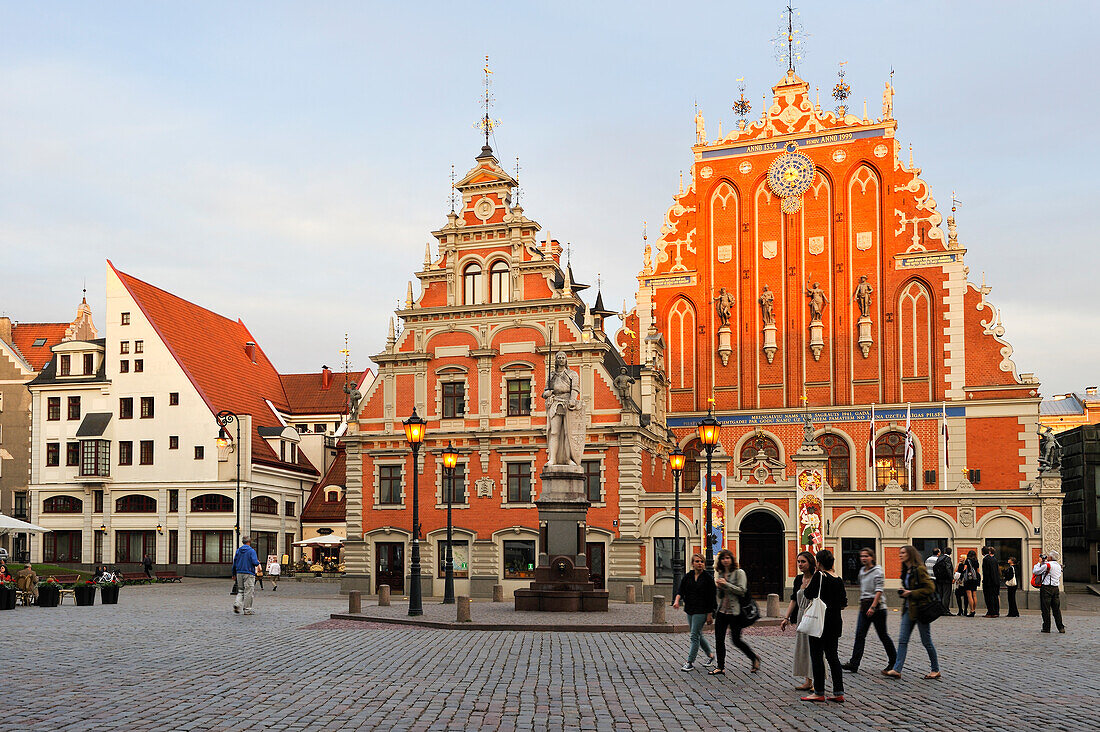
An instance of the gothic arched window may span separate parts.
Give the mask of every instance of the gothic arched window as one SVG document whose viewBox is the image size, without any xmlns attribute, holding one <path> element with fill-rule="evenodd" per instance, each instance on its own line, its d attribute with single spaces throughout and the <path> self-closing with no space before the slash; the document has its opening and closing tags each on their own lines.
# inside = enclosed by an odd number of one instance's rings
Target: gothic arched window
<svg viewBox="0 0 1100 732">
<path fill-rule="evenodd" d="M 777 444 L 769 437 L 762 435 L 751 437 L 743 444 L 740 453 L 740 463 L 755 458 L 760 450 L 763 450 L 765 456 L 773 460 L 779 461 L 779 452 Z"/>
<path fill-rule="evenodd" d="M 896 480 L 903 490 L 909 489 L 907 472 L 904 459 L 905 447 L 905 434 L 899 431 L 893 431 L 882 434 L 875 442 L 875 457 L 876 489 L 883 490 L 891 480 Z"/>
<path fill-rule="evenodd" d="M 481 266 L 477 263 L 471 263 L 464 268 L 462 277 L 463 285 L 463 304 L 468 305 L 482 304 L 483 300 L 482 283 L 483 275 Z"/>
<path fill-rule="evenodd" d="M 510 298 L 509 273 L 509 265 L 503 260 L 497 260 L 491 265 L 490 272 L 490 303 L 501 303 L 508 302 Z"/>
<path fill-rule="evenodd" d="M 824 451 L 826 455 L 825 473 L 826 481 L 833 490 L 840 491 L 851 491 L 850 474 L 850 452 L 847 444 L 843 439 L 836 435 L 826 433 L 817 438 L 817 443 Z"/>
</svg>

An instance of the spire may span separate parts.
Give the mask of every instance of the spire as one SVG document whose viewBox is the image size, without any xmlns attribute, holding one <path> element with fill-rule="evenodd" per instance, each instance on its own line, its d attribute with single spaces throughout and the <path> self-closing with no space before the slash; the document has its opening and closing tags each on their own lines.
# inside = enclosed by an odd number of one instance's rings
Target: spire
<svg viewBox="0 0 1100 732">
<path fill-rule="evenodd" d="M 431 248 L 431 242 L 427 240 L 425 244 L 424 259 L 424 268 L 429 269 L 432 263 Z"/>
<path fill-rule="evenodd" d="M 389 320 L 386 347 L 387 351 L 393 352 L 396 342 L 396 336 L 394 318 L 391 316 Z"/>
<path fill-rule="evenodd" d="M 405 305 L 406 309 L 413 307 L 413 287 L 411 281 L 408 281 L 406 298 Z"/>
<path fill-rule="evenodd" d="M 494 99 L 491 92 L 491 77 L 493 73 L 489 66 L 489 56 L 486 55 L 483 71 L 484 75 L 484 92 L 483 96 L 484 112 L 482 119 L 475 123 L 474 127 L 482 131 L 485 139 L 481 154 L 477 158 L 492 157 L 492 149 L 489 144 L 490 135 L 501 122 L 491 118 L 490 113 Z"/>
</svg>

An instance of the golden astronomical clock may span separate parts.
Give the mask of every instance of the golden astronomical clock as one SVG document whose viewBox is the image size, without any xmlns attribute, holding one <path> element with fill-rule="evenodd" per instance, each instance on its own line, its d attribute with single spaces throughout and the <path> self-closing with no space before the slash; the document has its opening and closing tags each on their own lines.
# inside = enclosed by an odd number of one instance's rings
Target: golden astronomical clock
<svg viewBox="0 0 1100 732">
<path fill-rule="evenodd" d="M 772 192 L 782 199 L 782 209 L 784 213 L 793 214 L 801 208 L 802 195 L 813 183 L 816 173 L 813 163 L 809 157 L 799 151 L 796 142 L 789 142 L 786 146 L 786 152 L 774 160 L 768 168 L 767 179 Z"/>
</svg>

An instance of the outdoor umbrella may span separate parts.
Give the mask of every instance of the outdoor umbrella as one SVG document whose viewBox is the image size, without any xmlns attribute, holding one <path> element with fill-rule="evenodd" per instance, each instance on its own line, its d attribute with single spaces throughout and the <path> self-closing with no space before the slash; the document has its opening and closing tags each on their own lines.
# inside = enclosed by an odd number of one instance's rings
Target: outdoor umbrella
<svg viewBox="0 0 1100 732">
<path fill-rule="evenodd" d="M 0 535 L 11 533 L 42 533 L 51 531 L 51 530 L 4 515 L 0 513 Z"/>
<path fill-rule="evenodd" d="M 345 540 L 343 536 L 329 535 L 327 536 L 319 536 L 292 543 L 296 546 L 341 546 Z"/>
</svg>

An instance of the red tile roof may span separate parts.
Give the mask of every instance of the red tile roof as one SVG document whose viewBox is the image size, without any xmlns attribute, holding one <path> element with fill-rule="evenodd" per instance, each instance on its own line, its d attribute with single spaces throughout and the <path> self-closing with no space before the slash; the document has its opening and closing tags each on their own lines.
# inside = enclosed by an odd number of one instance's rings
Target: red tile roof
<svg viewBox="0 0 1100 732">
<path fill-rule="evenodd" d="M 62 342 L 70 323 L 19 323 L 12 326 L 12 340 L 15 347 L 35 371 L 40 371 L 51 359 L 53 355 L 51 348 Z M 43 345 L 35 347 L 34 343 L 40 339 L 44 339 Z"/>
<path fill-rule="evenodd" d="M 342 488 L 346 486 L 346 453 L 343 444 L 339 444 L 337 448 L 337 455 L 325 476 L 315 484 L 305 505 L 302 512 L 302 521 L 319 522 L 342 522 L 346 520 L 346 499 L 344 491 L 340 490 L 340 499 L 336 502 L 327 502 L 327 489 L 331 486 L 338 486 Z"/>
<path fill-rule="evenodd" d="M 332 381 L 327 389 L 323 387 L 323 372 L 299 374 L 284 374 L 280 376 L 286 396 L 290 413 L 299 415 L 314 414 L 344 414 L 347 409 L 347 396 L 344 391 L 345 379 L 344 374 L 331 372 Z M 362 391 L 364 382 L 372 377 L 372 373 L 369 369 L 361 374 L 352 373 L 348 374 L 348 381 L 357 383 Z"/>
<path fill-rule="evenodd" d="M 317 471 L 299 449 L 297 464 L 281 461 L 278 455 L 258 433 L 256 428 L 281 426 L 280 420 L 264 400 L 270 401 L 279 410 L 287 409 L 287 400 L 279 375 L 258 344 L 254 348 L 254 363 L 246 351 L 246 343 L 256 341 L 241 320 L 233 321 L 120 271 L 108 259 L 108 264 L 120 280 L 214 414 L 224 410 L 253 417 L 252 451 L 253 461 L 317 475 Z"/>
</svg>

